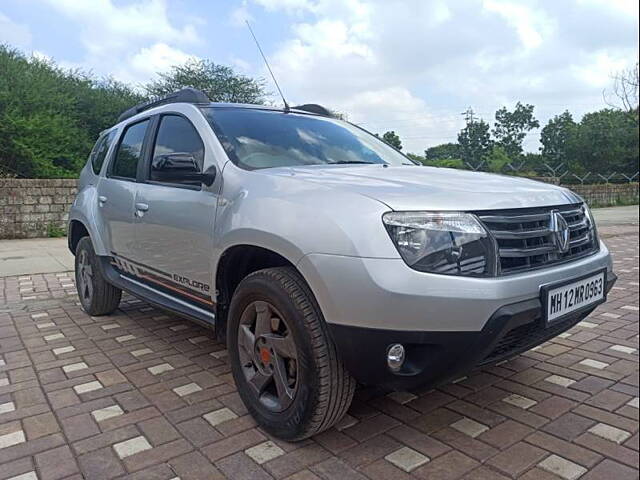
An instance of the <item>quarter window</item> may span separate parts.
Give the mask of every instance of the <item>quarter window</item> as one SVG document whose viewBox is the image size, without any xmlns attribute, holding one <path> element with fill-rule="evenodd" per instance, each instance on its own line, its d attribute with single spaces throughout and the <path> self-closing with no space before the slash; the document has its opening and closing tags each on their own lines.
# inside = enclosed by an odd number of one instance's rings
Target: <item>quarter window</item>
<svg viewBox="0 0 640 480">
<path fill-rule="evenodd" d="M 91 153 L 90 157 L 92 168 L 95 174 L 99 174 L 100 172 L 110 146 L 115 136 L 115 130 L 112 131 L 101 137 L 96 143 L 95 147 Z"/>
<path fill-rule="evenodd" d="M 146 131 L 148 120 L 147 120 L 128 126 L 124 133 L 116 154 L 114 164 L 111 171 L 112 176 L 130 179 L 136 179 L 137 173 L 137 166 L 142 154 L 142 148 Z"/>
<path fill-rule="evenodd" d="M 176 115 L 164 115 L 161 118 L 156 137 L 153 155 L 154 159 L 161 155 L 174 154 L 174 153 L 189 154 L 193 156 L 201 171 L 203 167 L 204 155 L 204 145 L 202 139 L 193 125 L 186 118 Z M 154 180 L 152 171 L 151 179 Z"/>
</svg>

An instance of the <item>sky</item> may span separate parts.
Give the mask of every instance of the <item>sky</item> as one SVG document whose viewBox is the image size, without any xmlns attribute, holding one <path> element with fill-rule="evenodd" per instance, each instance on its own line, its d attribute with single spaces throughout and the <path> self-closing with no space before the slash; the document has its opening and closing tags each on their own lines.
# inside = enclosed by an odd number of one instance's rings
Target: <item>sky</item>
<svg viewBox="0 0 640 480">
<path fill-rule="evenodd" d="M 204 58 L 233 67 L 237 72 L 267 80 L 270 92 L 276 92 L 244 22 L 249 19 L 290 104 L 319 103 L 345 114 L 349 120 L 374 132 L 397 131 L 407 152 L 420 153 L 429 146 L 456 140 L 458 131 L 465 125 L 462 113 L 472 106 L 476 116 L 491 122 L 498 107 L 512 108 L 517 101 L 533 104 L 540 123 L 568 109 L 578 120 L 584 113 L 607 107 L 603 94 L 612 89 L 612 74 L 636 64 L 638 57 L 638 3 L 630 0 L 208 0 L 0 0 L 0 41 L 30 54 L 51 58 L 63 67 L 76 68 L 139 85 L 154 79 L 157 73 L 191 58 Z M 527 151 L 538 151 L 538 130 L 524 140 Z M 273 103 L 281 101 L 273 94 Z"/>
</svg>

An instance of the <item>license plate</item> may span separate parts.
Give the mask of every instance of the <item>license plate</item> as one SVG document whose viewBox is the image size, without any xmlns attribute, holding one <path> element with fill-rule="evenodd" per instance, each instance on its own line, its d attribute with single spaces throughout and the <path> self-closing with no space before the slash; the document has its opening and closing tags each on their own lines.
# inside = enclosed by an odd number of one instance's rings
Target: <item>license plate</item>
<svg viewBox="0 0 640 480">
<path fill-rule="evenodd" d="M 553 284 L 542 287 L 542 300 L 546 315 L 547 324 L 555 322 L 569 314 L 591 307 L 604 302 L 606 298 L 606 269 L 586 276 L 566 281 L 559 284 Z"/>
</svg>

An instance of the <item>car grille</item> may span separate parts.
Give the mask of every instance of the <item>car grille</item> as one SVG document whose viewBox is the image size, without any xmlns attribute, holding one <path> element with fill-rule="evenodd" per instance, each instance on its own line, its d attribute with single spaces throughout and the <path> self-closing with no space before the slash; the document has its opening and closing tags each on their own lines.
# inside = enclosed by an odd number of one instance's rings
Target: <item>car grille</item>
<svg viewBox="0 0 640 480">
<path fill-rule="evenodd" d="M 533 209 L 520 209 L 484 212 L 479 212 L 478 216 L 496 240 L 499 253 L 500 275 L 518 273 L 576 259 L 594 253 L 599 249 L 594 227 L 581 205 L 568 205 L 559 207 L 549 207 Z M 568 251 L 562 252 L 556 243 L 551 229 L 553 212 L 561 213 L 570 230 Z"/>
</svg>

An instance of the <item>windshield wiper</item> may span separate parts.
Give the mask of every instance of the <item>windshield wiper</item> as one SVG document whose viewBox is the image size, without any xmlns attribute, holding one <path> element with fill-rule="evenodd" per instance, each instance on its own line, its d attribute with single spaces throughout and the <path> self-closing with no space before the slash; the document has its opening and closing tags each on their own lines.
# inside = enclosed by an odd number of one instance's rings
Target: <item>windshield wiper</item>
<svg viewBox="0 0 640 480">
<path fill-rule="evenodd" d="M 339 161 L 327 163 L 331 165 L 332 164 L 377 164 L 374 162 L 361 161 L 353 160 L 350 160 L 346 161 Z"/>
</svg>

